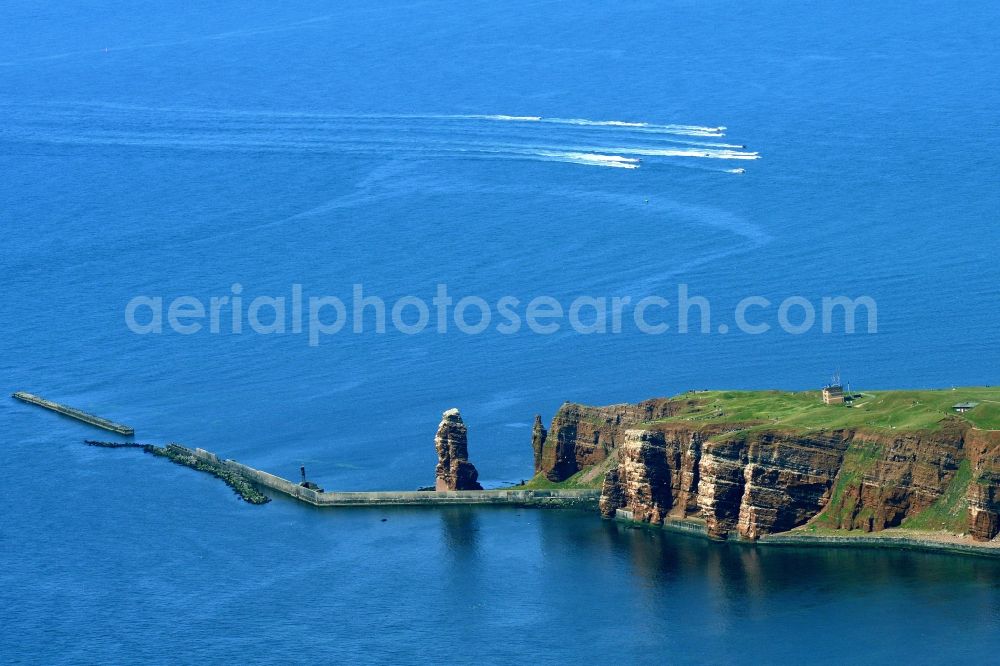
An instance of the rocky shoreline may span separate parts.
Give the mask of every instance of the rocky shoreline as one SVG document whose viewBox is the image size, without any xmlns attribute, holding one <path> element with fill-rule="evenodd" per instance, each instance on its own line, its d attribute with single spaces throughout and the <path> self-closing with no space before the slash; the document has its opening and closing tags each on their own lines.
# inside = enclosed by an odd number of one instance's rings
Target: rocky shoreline
<svg viewBox="0 0 1000 666">
<path fill-rule="evenodd" d="M 897 549 L 944 553 L 973 555 L 983 557 L 1000 558 L 1000 541 L 978 542 L 968 537 L 946 533 L 920 532 L 902 529 L 891 529 L 875 533 L 812 533 L 799 529 L 778 533 L 751 540 L 734 535 L 723 541 L 748 547 L 790 546 Z M 616 521 L 638 529 L 658 529 L 715 541 L 709 534 L 705 522 L 699 519 L 666 519 L 661 523 L 654 523 L 617 516 Z"/>
<path fill-rule="evenodd" d="M 846 534 L 811 534 L 797 530 L 761 538 L 755 543 L 767 546 L 807 546 L 892 548 L 967 554 L 1000 558 L 1000 543 L 994 541 L 988 542 L 978 542 L 969 538 L 948 534 L 928 533 L 897 529 L 891 529 L 881 532 L 856 535 Z"/>
</svg>

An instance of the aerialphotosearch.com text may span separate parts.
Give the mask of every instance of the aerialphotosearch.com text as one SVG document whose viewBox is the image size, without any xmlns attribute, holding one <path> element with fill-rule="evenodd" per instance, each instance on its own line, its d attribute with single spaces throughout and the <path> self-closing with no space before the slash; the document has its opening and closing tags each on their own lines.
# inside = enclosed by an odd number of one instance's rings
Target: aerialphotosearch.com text
<svg viewBox="0 0 1000 666">
<path fill-rule="evenodd" d="M 339 334 L 384 334 L 392 330 L 409 336 L 427 333 L 477 335 L 492 331 L 509 336 L 527 331 L 542 336 L 568 331 L 583 335 L 620 334 L 632 331 L 647 335 L 680 334 L 742 334 L 759 335 L 771 332 L 800 335 L 817 330 L 823 333 L 877 333 L 877 305 L 873 297 L 840 295 L 811 298 L 793 294 L 779 300 L 750 294 L 726 309 L 714 310 L 710 298 L 692 293 L 689 285 L 681 282 L 671 294 L 625 295 L 578 295 L 568 300 L 545 295 L 526 297 L 507 295 L 490 300 L 477 295 L 453 295 L 446 284 L 437 284 L 431 298 L 411 295 L 388 299 L 367 292 L 362 284 L 352 284 L 348 298 L 331 295 L 306 295 L 301 284 L 292 284 L 286 294 L 248 295 L 241 283 L 233 283 L 228 294 L 205 297 L 182 295 L 169 298 L 158 295 L 137 295 L 124 305 L 125 324 L 133 333 L 141 335 L 172 333 L 183 335 L 212 334 L 304 335 L 309 346 L 319 346 L 324 338 Z"/>
</svg>

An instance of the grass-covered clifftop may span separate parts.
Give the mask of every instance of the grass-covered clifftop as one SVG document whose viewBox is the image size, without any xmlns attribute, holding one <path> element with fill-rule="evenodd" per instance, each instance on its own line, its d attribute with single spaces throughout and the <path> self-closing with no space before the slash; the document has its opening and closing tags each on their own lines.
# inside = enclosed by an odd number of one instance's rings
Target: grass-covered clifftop
<svg viewBox="0 0 1000 666">
<path fill-rule="evenodd" d="M 778 426 L 806 430 L 851 428 L 862 429 L 876 428 L 914 430 L 937 430 L 943 420 L 952 417 L 964 419 L 979 429 L 1000 430 L 1000 387 L 963 387 L 943 390 L 901 390 L 856 392 L 852 405 L 823 405 L 819 391 L 792 392 L 772 391 L 710 391 L 686 393 L 671 399 L 680 408 L 673 415 L 653 422 L 689 421 L 707 423 L 755 422 L 771 427 Z M 954 411 L 951 406 L 962 402 L 979 402 L 975 408 L 963 414 Z"/>
<path fill-rule="evenodd" d="M 569 403 L 565 405 L 578 412 L 574 433 L 582 423 L 609 452 L 619 443 L 613 436 L 603 437 L 611 428 L 655 428 L 687 425 L 696 428 L 728 430 L 726 437 L 747 430 L 779 429 L 806 433 L 821 430 L 849 429 L 867 431 L 917 431 L 931 432 L 940 430 L 944 424 L 957 420 L 983 430 L 1000 430 L 1000 387 L 961 387 L 952 389 L 865 391 L 852 392 L 855 398 L 850 405 L 824 405 L 819 391 L 691 391 L 673 397 L 646 401 L 656 404 L 656 411 L 670 415 L 646 420 L 623 421 L 618 414 L 627 411 L 620 406 L 589 408 Z M 553 480 L 546 470 L 539 470 L 527 486 L 541 488 L 599 488 L 609 466 L 602 459 L 591 465 L 582 459 L 578 470 L 566 479 Z M 951 408 L 960 402 L 978 402 L 976 407 L 962 415 Z M 550 430 L 547 445 L 555 446 L 558 435 Z"/>
</svg>

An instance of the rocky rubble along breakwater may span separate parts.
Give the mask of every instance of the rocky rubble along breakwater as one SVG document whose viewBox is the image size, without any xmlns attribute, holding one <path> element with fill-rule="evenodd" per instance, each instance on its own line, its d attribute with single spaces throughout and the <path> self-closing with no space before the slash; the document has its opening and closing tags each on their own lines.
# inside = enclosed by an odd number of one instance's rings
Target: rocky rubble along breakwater
<svg viewBox="0 0 1000 666">
<path fill-rule="evenodd" d="M 135 448 L 144 449 L 153 447 L 155 445 L 130 442 L 116 442 L 110 441 L 84 440 L 86 445 L 101 448 Z"/>
<path fill-rule="evenodd" d="M 197 457 L 188 448 L 175 444 L 169 444 L 164 447 L 148 444 L 125 442 L 113 442 L 90 440 L 85 440 L 86 445 L 102 448 L 138 448 L 151 455 L 166 458 L 177 464 L 211 474 L 225 483 L 242 499 L 251 504 L 259 505 L 268 503 L 272 500 L 259 490 L 243 476 L 220 464 L 208 461 Z"/>
</svg>

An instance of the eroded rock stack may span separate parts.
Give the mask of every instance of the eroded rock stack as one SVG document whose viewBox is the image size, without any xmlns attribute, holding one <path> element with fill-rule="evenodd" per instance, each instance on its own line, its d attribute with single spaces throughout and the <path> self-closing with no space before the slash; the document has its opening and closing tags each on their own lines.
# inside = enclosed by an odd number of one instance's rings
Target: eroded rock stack
<svg viewBox="0 0 1000 666">
<path fill-rule="evenodd" d="M 474 465 L 468 461 L 467 429 L 458 410 L 454 408 L 444 412 L 435 439 L 435 445 L 438 456 L 438 463 L 436 467 L 435 491 L 459 490 L 482 490 L 482 486 L 478 483 L 478 472 Z"/>
<path fill-rule="evenodd" d="M 534 460 L 534 470 L 537 475 L 541 470 L 543 452 L 547 435 L 547 431 L 544 426 L 540 415 L 536 414 L 532 432 L 532 445 Z"/>
</svg>

